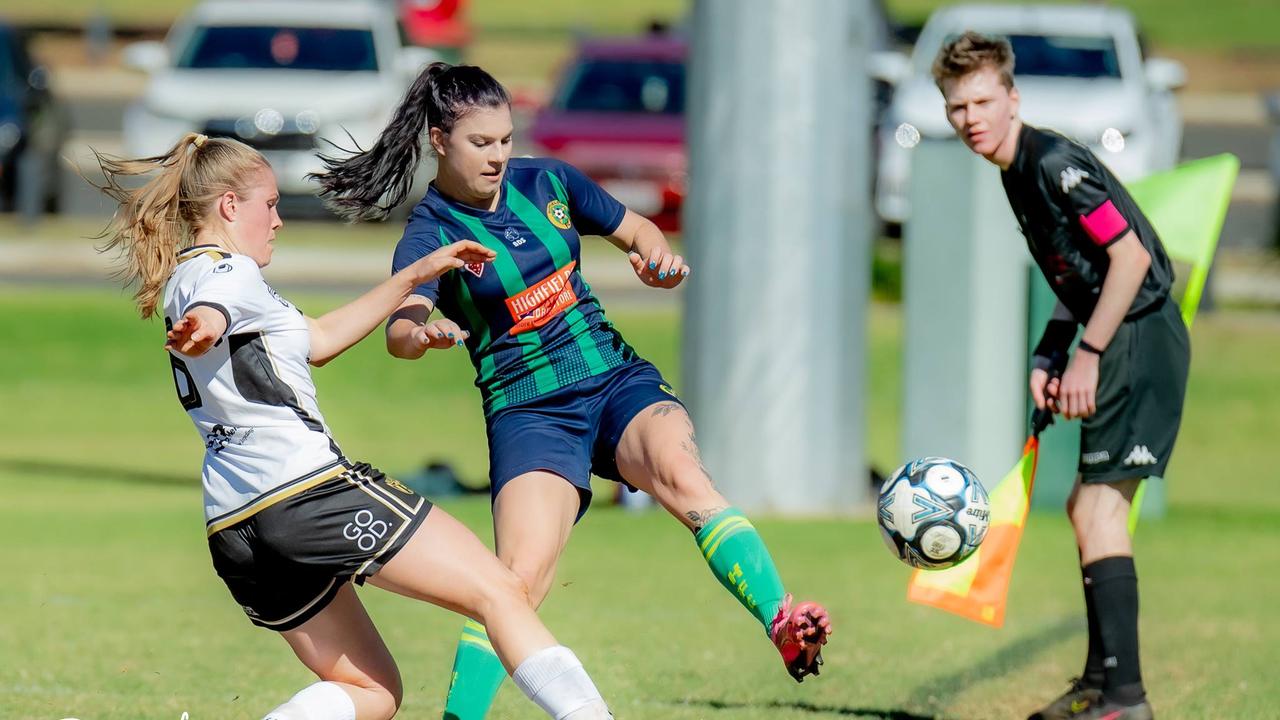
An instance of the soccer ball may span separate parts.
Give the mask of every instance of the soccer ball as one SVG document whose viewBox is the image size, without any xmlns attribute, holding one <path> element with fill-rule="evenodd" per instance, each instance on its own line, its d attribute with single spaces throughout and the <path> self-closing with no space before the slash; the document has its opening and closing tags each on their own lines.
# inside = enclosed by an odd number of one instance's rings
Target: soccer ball
<svg viewBox="0 0 1280 720">
<path fill-rule="evenodd" d="M 943 569 L 960 563 L 970 556 L 984 539 L 989 525 L 990 505 L 986 491 L 973 473 L 960 463 L 947 458 L 927 457 L 910 462 L 894 471 L 882 486 L 878 503 L 878 520 L 882 537 L 889 548 L 899 559 L 913 567 L 927 569 Z"/>
</svg>

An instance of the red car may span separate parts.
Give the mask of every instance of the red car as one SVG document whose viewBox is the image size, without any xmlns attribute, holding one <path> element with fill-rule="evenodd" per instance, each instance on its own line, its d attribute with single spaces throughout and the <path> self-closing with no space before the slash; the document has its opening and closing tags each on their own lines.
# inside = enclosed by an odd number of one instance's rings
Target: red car
<svg viewBox="0 0 1280 720">
<path fill-rule="evenodd" d="M 685 74 L 687 47 L 684 39 L 663 34 L 637 38 L 588 40 L 580 44 L 576 56 L 567 64 L 548 106 L 537 114 L 529 134 L 537 154 L 561 158 L 585 172 L 627 207 L 654 220 L 665 231 L 679 230 L 680 210 L 686 191 L 687 157 L 684 144 Z"/>
<path fill-rule="evenodd" d="M 398 0 L 401 21 L 408 43 L 454 52 L 454 56 L 449 58 L 451 62 L 459 62 L 461 49 L 470 41 L 471 31 L 465 19 L 466 0 Z"/>
</svg>

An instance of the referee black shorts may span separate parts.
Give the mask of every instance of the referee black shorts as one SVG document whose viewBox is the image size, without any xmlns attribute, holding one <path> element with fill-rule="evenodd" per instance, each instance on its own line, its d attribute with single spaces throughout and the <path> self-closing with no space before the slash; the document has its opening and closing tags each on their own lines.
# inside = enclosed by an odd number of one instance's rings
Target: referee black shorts
<svg viewBox="0 0 1280 720">
<path fill-rule="evenodd" d="M 211 526 L 208 541 L 215 570 L 253 623 L 279 632 L 296 628 L 324 609 L 347 580 L 360 584 L 373 575 L 405 545 L 433 506 L 429 501 L 365 463 L 339 465 L 332 469 L 333 477 L 290 496 L 268 496 L 264 506 L 228 527 Z"/>
<path fill-rule="evenodd" d="M 1189 334 L 1176 302 L 1168 300 L 1136 318 L 1125 319 L 1100 359 L 1095 413 L 1082 422 L 1081 453 L 1078 469 L 1084 483 L 1110 483 L 1151 476 L 1164 476 L 1179 430 L 1190 363 Z"/>
</svg>

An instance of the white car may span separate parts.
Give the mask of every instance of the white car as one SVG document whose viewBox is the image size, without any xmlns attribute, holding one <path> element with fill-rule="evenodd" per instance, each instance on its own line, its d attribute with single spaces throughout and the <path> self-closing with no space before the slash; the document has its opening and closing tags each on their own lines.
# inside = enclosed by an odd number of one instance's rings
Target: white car
<svg viewBox="0 0 1280 720">
<path fill-rule="evenodd" d="M 1132 14 L 1123 9 L 1099 5 L 961 5 L 937 10 L 926 23 L 911 56 L 883 52 L 872 57 L 872 74 L 896 85 L 896 93 L 879 132 L 879 161 L 875 202 L 878 214 L 886 223 L 902 223 L 908 218 L 911 150 L 921 139 L 954 137 L 944 110 L 944 101 L 929 72 L 933 61 L 942 44 L 967 30 L 1009 38 L 1016 56 L 1015 79 L 1021 98 L 1021 117 L 1032 125 L 1056 130 L 1089 147 L 1124 182 L 1173 166 L 1178 160 L 1182 139 L 1182 121 L 1172 92 L 1186 82 L 1183 66 L 1171 60 L 1145 59 Z"/>
<path fill-rule="evenodd" d="M 132 157 L 161 155 L 188 131 L 236 138 L 260 150 L 274 166 L 282 195 L 313 195 L 316 188 L 304 175 L 323 168 L 316 154 L 337 152 L 324 139 L 349 149 L 354 142 L 367 149 L 376 138 L 421 67 L 437 58 L 430 50 L 402 45 L 390 3 L 362 0 L 208 0 L 173 25 L 165 41 L 136 43 L 125 49 L 125 64 L 152 73 L 144 96 L 125 110 L 123 127 L 125 153 Z"/>
</svg>

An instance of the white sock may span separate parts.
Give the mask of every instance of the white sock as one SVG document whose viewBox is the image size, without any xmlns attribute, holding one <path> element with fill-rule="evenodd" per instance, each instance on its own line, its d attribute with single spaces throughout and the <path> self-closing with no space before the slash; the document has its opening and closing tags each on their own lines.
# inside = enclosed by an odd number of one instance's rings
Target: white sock
<svg viewBox="0 0 1280 720">
<path fill-rule="evenodd" d="M 355 705 L 350 696 L 337 684 L 330 682 L 317 682 L 301 690 L 285 703 L 269 712 L 262 720 L 355 720 Z"/>
<path fill-rule="evenodd" d="M 605 720 L 612 718 L 602 697 L 580 662 L 571 650 L 562 646 L 554 646 L 534 653 L 518 666 L 512 675 L 514 682 L 520 690 L 556 720 Z"/>
</svg>

